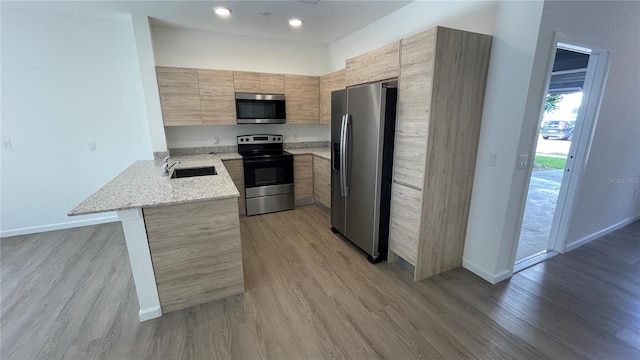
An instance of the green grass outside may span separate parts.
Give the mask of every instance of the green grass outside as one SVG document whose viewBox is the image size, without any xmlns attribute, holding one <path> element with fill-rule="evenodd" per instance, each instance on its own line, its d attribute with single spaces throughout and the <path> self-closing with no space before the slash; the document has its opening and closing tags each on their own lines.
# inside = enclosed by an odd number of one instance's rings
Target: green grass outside
<svg viewBox="0 0 640 360">
<path fill-rule="evenodd" d="M 534 165 L 535 168 L 554 169 L 564 169 L 566 162 L 566 158 L 560 158 L 544 156 L 537 155 L 535 156 Z"/>
</svg>

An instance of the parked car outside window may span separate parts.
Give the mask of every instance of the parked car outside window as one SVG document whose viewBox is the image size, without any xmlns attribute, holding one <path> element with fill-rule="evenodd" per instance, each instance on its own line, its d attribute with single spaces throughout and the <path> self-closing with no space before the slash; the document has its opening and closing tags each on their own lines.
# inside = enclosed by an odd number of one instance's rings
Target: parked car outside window
<svg viewBox="0 0 640 360">
<path fill-rule="evenodd" d="M 572 137 L 575 126 L 575 121 L 548 120 L 542 126 L 540 134 L 545 139 L 553 138 L 565 140 L 572 140 Z"/>
</svg>

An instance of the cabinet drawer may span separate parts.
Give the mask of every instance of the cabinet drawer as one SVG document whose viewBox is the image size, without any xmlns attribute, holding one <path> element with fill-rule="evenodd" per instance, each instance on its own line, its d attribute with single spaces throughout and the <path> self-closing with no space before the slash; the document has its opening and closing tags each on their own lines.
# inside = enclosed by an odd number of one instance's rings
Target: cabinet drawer
<svg viewBox="0 0 640 360">
<path fill-rule="evenodd" d="M 396 183 L 392 183 L 392 187 L 390 215 L 389 249 L 413 265 L 416 265 L 421 214 L 422 200 L 422 191 Z"/>
</svg>

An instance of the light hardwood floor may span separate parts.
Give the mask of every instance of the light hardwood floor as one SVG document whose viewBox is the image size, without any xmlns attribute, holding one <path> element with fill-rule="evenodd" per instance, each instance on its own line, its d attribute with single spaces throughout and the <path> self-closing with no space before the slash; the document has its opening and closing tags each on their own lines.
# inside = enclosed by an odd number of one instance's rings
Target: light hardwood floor
<svg viewBox="0 0 640 360">
<path fill-rule="evenodd" d="M 0 358 L 5 359 L 313 359 L 336 358 L 358 359 L 469 358 L 498 359 L 640 359 L 640 221 L 569 253 L 523 271 L 499 285 L 490 285 L 464 269 L 456 269 L 414 284 L 412 275 L 394 263 L 370 264 L 355 249 L 331 233 L 328 214 L 311 204 L 288 212 L 241 218 L 246 291 L 241 295 L 165 315 L 158 319 L 138 324 L 136 299 L 121 226 L 117 223 L 1 239 L 1 341 Z"/>
</svg>

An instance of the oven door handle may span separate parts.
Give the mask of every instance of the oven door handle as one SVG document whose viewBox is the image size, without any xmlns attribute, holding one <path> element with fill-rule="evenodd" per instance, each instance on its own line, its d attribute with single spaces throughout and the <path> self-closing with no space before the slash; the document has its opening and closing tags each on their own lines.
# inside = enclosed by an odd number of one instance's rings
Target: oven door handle
<svg viewBox="0 0 640 360">
<path fill-rule="evenodd" d="M 340 183 L 340 191 L 341 197 L 345 197 L 345 179 L 344 175 L 346 170 L 345 163 L 345 124 L 345 115 L 343 115 L 341 121 L 340 144 Z"/>
<path fill-rule="evenodd" d="M 246 164 L 256 164 L 270 162 L 286 162 L 290 160 L 291 159 L 275 158 L 263 158 L 259 159 L 243 159 L 243 163 Z"/>
</svg>

